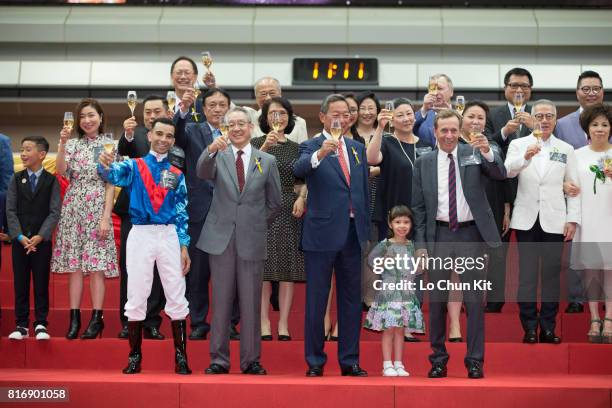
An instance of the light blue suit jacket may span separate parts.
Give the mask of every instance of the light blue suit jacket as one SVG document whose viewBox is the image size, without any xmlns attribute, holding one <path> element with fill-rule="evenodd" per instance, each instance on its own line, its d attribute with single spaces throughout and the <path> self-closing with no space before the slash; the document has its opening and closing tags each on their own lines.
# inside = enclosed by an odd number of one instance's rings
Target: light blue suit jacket
<svg viewBox="0 0 612 408">
<path fill-rule="evenodd" d="M 585 146 L 587 142 L 586 134 L 579 124 L 580 110 L 578 110 L 565 116 L 558 121 L 554 132 L 555 136 L 571 145 L 576 149 Z"/>
</svg>

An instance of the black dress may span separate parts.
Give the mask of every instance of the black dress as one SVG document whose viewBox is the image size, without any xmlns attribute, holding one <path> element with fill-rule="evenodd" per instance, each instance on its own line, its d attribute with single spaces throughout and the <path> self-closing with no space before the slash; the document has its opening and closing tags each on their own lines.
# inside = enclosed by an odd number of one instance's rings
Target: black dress
<svg viewBox="0 0 612 408">
<path fill-rule="evenodd" d="M 273 146 L 266 152 L 276 157 L 280 177 L 282 193 L 282 207 L 279 215 L 269 227 L 267 232 L 268 256 L 265 263 L 263 280 L 268 281 L 284 281 L 288 282 L 305 281 L 304 262 L 303 254 L 299 249 L 301 225 L 302 221 L 292 216 L 293 206 L 297 196 L 293 189 L 297 179 L 293 176 L 293 163 L 299 156 L 299 145 L 292 141 L 288 140 Z M 265 136 L 251 139 L 251 144 L 256 148 L 260 148 L 265 141 Z"/>
<path fill-rule="evenodd" d="M 379 226 L 379 237 L 381 241 L 386 236 L 388 211 L 393 207 L 397 205 L 404 205 L 411 208 L 412 184 L 412 173 L 414 163 L 419 156 L 432 150 L 430 146 L 420 138 L 416 144 L 412 144 L 401 142 L 397 138 L 390 134 L 386 134 L 382 136 L 381 145 L 381 152 L 384 158 L 379 165 L 381 170 L 378 182 L 376 200 L 373 219 Z"/>
</svg>

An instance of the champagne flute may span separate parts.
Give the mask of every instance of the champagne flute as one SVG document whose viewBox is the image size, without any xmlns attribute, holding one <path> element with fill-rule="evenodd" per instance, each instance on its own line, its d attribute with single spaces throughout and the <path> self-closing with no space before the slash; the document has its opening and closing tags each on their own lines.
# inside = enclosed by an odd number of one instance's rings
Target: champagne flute
<svg viewBox="0 0 612 408">
<path fill-rule="evenodd" d="M 459 94 L 456 98 L 456 111 L 461 115 L 462 115 L 465 108 L 465 100 L 464 96 L 460 95 Z"/>
<path fill-rule="evenodd" d="M 73 128 L 74 124 L 74 120 L 73 113 L 71 112 L 65 112 L 63 121 L 64 127 L 70 128 L 69 129 L 70 133 L 71 132 Z"/>
<path fill-rule="evenodd" d="M 134 116 L 134 111 L 137 104 L 137 96 L 136 91 L 128 91 L 127 96 L 127 104 L 131 111 L 131 115 Z"/>
<path fill-rule="evenodd" d="M 429 78 L 428 87 L 428 93 L 432 94 L 433 95 L 437 95 L 438 91 L 438 85 L 437 78 L 436 78 L 432 76 L 432 77 Z"/>
<path fill-rule="evenodd" d="M 389 133 L 391 133 L 391 129 L 393 126 L 393 122 L 392 124 L 393 118 L 393 116 L 395 108 L 393 101 L 387 101 L 385 104 L 385 110 L 387 110 L 391 115 L 391 117 L 388 123 L 389 129 Z"/>
<path fill-rule="evenodd" d="M 541 127 L 541 123 L 539 121 L 535 121 L 534 123 L 534 127 L 532 131 L 534 137 L 536 138 L 538 147 L 541 147 L 542 144 L 541 139 L 542 141 L 543 132 Z"/>
<path fill-rule="evenodd" d="M 521 109 L 524 103 L 524 94 L 519 92 L 515 94 L 513 98 L 513 103 L 515 110 L 515 114 L 519 112 L 520 112 Z"/>
<path fill-rule="evenodd" d="M 211 54 L 209 51 L 205 51 L 201 53 L 202 62 L 203 64 L 206 68 L 208 72 L 211 72 L 210 66 L 211 67 L 213 62 Z"/>
<path fill-rule="evenodd" d="M 200 83 L 196 78 L 196 80 L 193 85 L 193 91 L 195 96 L 195 100 L 191 108 L 192 116 L 194 120 L 194 121 L 198 122 L 199 120 L 199 115 L 196 111 L 195 105 L 196 105 L 197 100 L 201 93 L 201 87 Z"/>
<path fill-rule="evenodd" d="M 173 112 L 174 112 L 176 103 L 176 95 L 174 91 L 168 91 L 167 94 L 166 98 L 168 105 L 169 110 Z"/>
<path fill-rule="evenodd" d="M 332 123 L 331 124 L 330 133 L 334 141 L 338 142 L 339 141 L 341 136 L 342 136 L 342 127 L 340 119 L 333 119 Z M 336 152 L 331 156 L 337 157 L 338 155 L 337 149 Z"/>
<path fill-rule="evenodd" d="M 280 112 L 273 112 L 272 115 L 272 127 L 275 132 L 279 132 L 281 127 L 281 123 Z"/>
<path fill-rule="evenodd" d="M 221 120 L 220 124 L 219 129 L 226 143 L 230 144 L 229 137 L 229 125 L 225 117 L 224 116 Z"/>
<path fill-rule="evenodd" d="M 103 142 L 103 146 L 106 153 L 111 154 L 113 151 L 115 147 L 113 135 L 113 133 L 105 133 L 104 135 Z"/>
</svg>

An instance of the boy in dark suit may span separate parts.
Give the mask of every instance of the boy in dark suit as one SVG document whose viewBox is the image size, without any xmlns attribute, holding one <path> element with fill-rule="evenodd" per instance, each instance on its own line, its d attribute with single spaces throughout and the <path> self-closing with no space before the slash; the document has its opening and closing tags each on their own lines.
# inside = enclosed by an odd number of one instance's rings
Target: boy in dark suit
<svg viewBox="0 0 612 408">
<path fill-rule="evenodd" d="M 13 175 L 8 187 L 6 207 L 9 235 L 13 239 L 12 254 L 14 277 L 16 329 L 9 335 L 9 339 L 20 340 L 28 336 L 29 312 L 30 273 L 34 280 L 35 310 L 34 332 L 37 340 L 48 340 L 50 337 L 47 331 L 47 318 L 49 307 L 49 278 L 52 249 L 51 237 L 59 219 L 60 211 L 60 190 L 58 180 L 43 168 L 42 163 L 50 146 L 45 138 L 37 136 L 23 138 L 21 148 L 21 158 L 25 169 Z"/>
</svg>

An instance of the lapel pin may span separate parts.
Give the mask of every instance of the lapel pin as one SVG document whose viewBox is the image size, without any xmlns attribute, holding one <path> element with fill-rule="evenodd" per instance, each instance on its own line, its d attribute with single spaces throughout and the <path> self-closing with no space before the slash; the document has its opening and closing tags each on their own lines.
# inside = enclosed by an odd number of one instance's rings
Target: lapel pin
<svg viewBox="0 0 612 408">
<path fill-rule="evenodd" d="M 26 178 L 22 178 L 22 184 L 25 184 L 27 182 Z"/>
<path fill-rule="evenodd" d="M 360 160 L 359 159 L 358 154 L 353 146 L 351 148 L 354 155 L 356 161 L 358 165 L 360 164 Z"/>
<path fill-rule="evenodd" d="M 256 166 L 261 174 L 263 174 L 262 168 L 261 166 L 260 159 L 261 158 L 257 157 L 255 159 Z"/>
</svg>

